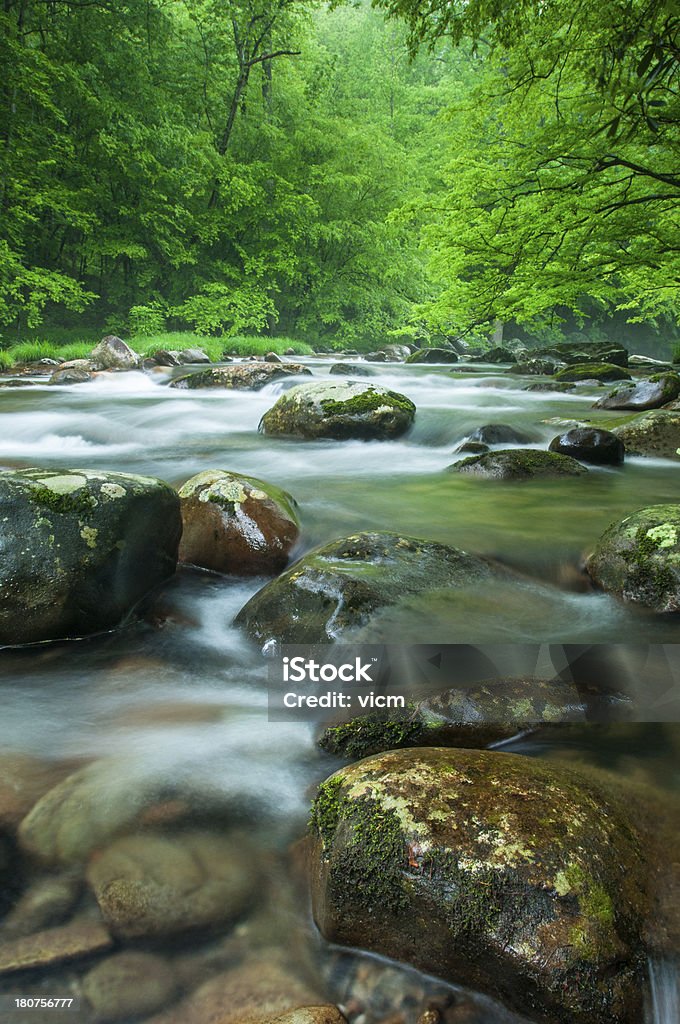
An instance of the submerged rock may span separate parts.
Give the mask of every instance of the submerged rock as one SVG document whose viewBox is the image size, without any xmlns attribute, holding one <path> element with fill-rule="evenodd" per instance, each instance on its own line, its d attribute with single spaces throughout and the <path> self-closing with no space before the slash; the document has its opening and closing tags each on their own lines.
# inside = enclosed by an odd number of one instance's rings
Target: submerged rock
<svg viewBox="0 0 680 1024">
<path fill-rule="evenodd" d="M 111 936 L 101 922 L 82 917 L 74 919 L 65 925 L 49 929 L 23 937 L 0 942 L 0 974 L 8 973 L 31 968 L 43 968 L 53 965 L 90 956 L 110 948 L 113 943 Z"/>
<path fill-rule="evenodd" d="M 104 920 L 116 936 L 126 938 L 167 936 L 196 929 L 209 929 L 236 920 L 255 899 L 257 880 L 251 851 L 241 840 L 202 832 L 184 832 L 156 834 L 150 832 L 121 838 L 91 860 L 87 872 L 87 879 L 94 892 Z"/>
<path fill-rule="evenodd" d="M 357 376 L 368 377 L 372 376 L 371 370 L 360 363 L 344 363 L 341 362 L 333 364 L 328 371 L 332 375 L 344 376 L 350 378 Z"/>
<path fill-rule="evenodd" d="M 301 384 L 287 391 L 262 418 L 260 429 L 266 434 L 302 437 L 308 439 L 327 438 L 339 440 L 355 439 L 368 440 L 384 440 L 399 437 L 412 426 L 416 410 L 415 405 L 405 396 L 376 385 L 349 381 Z"/>
<path fill-rule="evenodd" d="M 137 368 L 140 362 L 140 357 L 129 345 L 120 338 L 114 335 L 108 335 L 93 349 L 90 355 L 91 361 L 102 369 L 118 369 L 127 370 Z"/>
<path fill-rule="evenodd" d="M 361 533 L 321 546 L 306 555 L 286 572 L 256 593 L 238 614 L 236 623 L 242 625 L 253 639 L 263 642 L 273 639 L 286 643 L 310 643 L 334 641 L 349 630 L 363 626 L 376 610 L 395 603 L 407 595 L 442 587 L 463 587 L 481 580 L 491 580 L 499 572 L 483 559 L 441 544 L 387 533 Z"/>
<path fill-rule="evenodd" d="M 624 462 L 625 446 L 618 436 L 609 431 L 600 429 L 584 427 L 577 427 L 555 437 L 549 444 L 549 451 L 569 456 L 589 463 L 605 465 L 620 465 Z"/>
<path fill-rule="evenodd" d="M 299 532 L 294 500 L 287 492 L 260 480 L 219 470 L 207 470 L 191 478 L 179 490 L 183 527 L 179 551 L 179 560 L 221 573 L 244 575 L 253 575 L 278 572 L 284 568 Z"/>
<path fill-rule="evenodd" d="M 342 769 L 321 785 L 312 813 L 314 915 L 323 935 L 332 942 L 371 950 L 497 997 L 517 1011 L 557 1024 L 638 1024 L 645 964 L 641 939 L 650 869 L 640 822 L 645 813 L 626 790 L 603 778 L 510 753 L 432 749 L 390 751 Z"/>
<path fill-rule="evenodd" d="M 175 378 L 169 386 L 175 389 L 196 389 L 219 388 L 242 390 L 258 390 L 277 380 L 300 375 L 311 375 L 311 370 L 301 364 L 289 363 L 276 364 L 261 362 L 254 363 L 238 363 L 228 366 L 214 367 Z"/>
<path fill-rule="evenodd" d="M 670 458 L 676 460 L 680 458 L 680 413 L 659 410 L 650 412 L 633 420 L 626 424 L 613 429 L 613 433 L 625 444 L 626 450 L 629 454 Z"/>
<path fill-rule="evenodd" d="M 0 643 L 16 644 L 91 634 L 118 626 L 144 596 L 174 573 L 181 530 L 179 499 L 173 489 L 160 480 L 128 474 L 85 471 L 32 469 L 0 473 L 0 543 L 4 554 L 0 570 Z"/>
<path fill-rule="evenodd" d="M 451 349 L 445 348 L 421 348 L 408 355 L 404 362 L 411 364 L 450 364 L 458 362 L 458 354 Z"/>
<path fill-rule="evenodd" d="M 599 408 L 618 410 L 645 410 L 656 409 L 671 402 L 680 395 L 680 376 L 675 373 L 663 373 L 652 376 L 648 379 L 630 383 L 616 388 L 606 396 L 598 400 L 594 407 Z"/>
<path fill-rule="evenodd" d="M 34 880 L 17 900 L 9 912 L 0 922 L 0 940 L 21 937 L 60 924 L 72 909 L 81 892 L 82 886 L 81 879 L 77 873 L 71 871 L 47 875 Z"/>
<path fill-rule="evenodd" d="M 570 365 L 554 374 L 557 382 L 574 382 L 590 380 L 597 380 L 603 382 L 631 379 L 630 375 L 620 366 L 609 363 L 586 363 Z"/>
<path fill-rule="evenodd" d="M 177 992 L 177 985 L 170 965 L 166 959 L 153 953 L 132 951 L 125 951 L 106 958 L 90 970 L 82 979 L 82 992 L 91 1012 L 91 1020 L 96 1024 L 137 1018 L 157 1011 L 171 1001 Z"/>
<path fill-rule="evenodd" d="M 588 470 L 571 457 L 554 453 L 529 449 L 501 449 L 477 456 L 472 456 L 448 467 L 448 471 L 476 475 L 501 480 L 517 481 L 529 479 L 584 475 Z"/>
<path fill-rule="evenodd" d="M 594 582 L 605 591 L 613 593 L 624 600 L 650 608 L 658 612 L 676 612 L 680 610 L 680 505 L 657 505 L 641 509 L 619 522 L 613 523 L 600 539 L 586 564 L 587 570 Z"/>
<path fill-rule="evenodd" d="M 368 715 L 327 727 L 318 739 L 318 745 L 329 753 L 355 760 L 383 751 L 408 747 L 447 747 L 480 748 L 541 727 L 585 721 L 594 713 L 601 714 L 605 705 L 608 713 L 624 718 L 629 714 L 631 703 L 624 695 L 603 695 L 594 689 L 591 694 L 579 693 L 574 686 L 558 679 L 548 680 L 525 678 L 496 679 L 467 688 L 448 689 L 389 716 Z"/>
<path fill-rule="evenodd" d="M 468 440 L 461 443 L 453 452 L 453 454 L 482 454 L 487 452 L 491 449 L 488 444 L 478 441 Z"/>
<path fill-rule="evenodd" d="M 524 444 L 529 443 L 531 439 L 529 435 L 506 424 L 491 423 L 476 428 L 469 436 L 470 441 L 480 442 L 487 445 L 504 444 Z"/>
</svg>

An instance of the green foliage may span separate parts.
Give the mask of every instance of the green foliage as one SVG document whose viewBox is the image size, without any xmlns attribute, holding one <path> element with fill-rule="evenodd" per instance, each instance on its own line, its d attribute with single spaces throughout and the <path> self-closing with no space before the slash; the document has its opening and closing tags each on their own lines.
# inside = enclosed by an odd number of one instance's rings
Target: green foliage
<svg viewBox="0 0 680 1024">
<path fill-rule="evenodd" d="M 139 335 L 150 335 L 163 333 L 166 326 L 166 314 L 163 304 L 157 301 L 143 305 L 133 306 L 130 310 L 128 316 L 128 322 L 130 333 L 133 338 Z"/>
</svg>

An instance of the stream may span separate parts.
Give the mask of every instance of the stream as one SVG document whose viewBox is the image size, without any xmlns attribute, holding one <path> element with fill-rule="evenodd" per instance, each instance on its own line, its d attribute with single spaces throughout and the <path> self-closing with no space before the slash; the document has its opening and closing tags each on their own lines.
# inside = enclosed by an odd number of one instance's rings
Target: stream
<svg viewBox="0 0 680 1024">
<path fill-rule="evenodd" d="M 587 386 L 568 393 L 522 391 L 529 378 L 504 376 L 494 367 L 371 365 L 371 380 L 407 395 L 417 406 L 415 428 L 402 440 L 387 442 L 303 442 L 263 437 L 257 429 L 260 418 L 289 384 L 274 383 L 257 392 L 170 390 L 165 372 L 105 374 L 86 386 L 50 387 L 44 382 L 0 393 L 0 466 L 111 470 L 161 477 L 176 487 L 203 469 L 224 469 L 264 479 L 289 490 L 299 505 L 301 534 L 294 558 L 319 544 L 357 531 L 386 530 L 438 541 L 502 561 L 520 573 L 516 581 L 481 588 L 463 603 L 454 593 L 426 595 L 381 615 L 363 639 L 384 643 L 525 645 L 526 656 L 547 663 L 560 645 L 611 644 L 611 669 L 640 700 L 638 722 L 614 727 L 582 727 L 514 740 L 503 748 L 538 757 L 607 768 L 663 792 L 680 789 L 680 715 L 677 695 L 668 696 L 680 675 L 678 617 L 650 616 L 586 587 L 580 567 L 584 555 L 611 522 L 645 505 L 678 502 L 678 464 L 669 460 L 629 457 L 620 469 L 591 467 L 587 476 L 516 484 L 445 473 L 458 443 L 483 423 L 504 423 L 530 434 L 532 446 L 543 449 L 564 422 L 596 416 L 598 425 L 622 422 L 627 414 L 590 410 L 599 390 Z M 191 804 L 189 819 L 176 812 L 181 826 L 218 828 L 251 851 L 261 882 L 260 904 L 227 941 L 188 939 L 171 950 L 184 991 L 195 982 L 186 962 L 237 964 L 275 948 L 292 956 L 316 990 L 346 1009 L 351 1024 L 378 1024 L 389 1019 L 413 1024 L 429 1004 L 453 1007 L 447 1021 L 496 1024 L 520 1021 L 498 1005 L 384 960 L 326 947 L 316 935 L 295 864 L 294 844 L 303 834 L 314 787 L 342 763 L 318 752 L 309 723 L 267 721 L 267 669 L 259 651 L 233 624 L 234 616 L 265 580 L 228 578 L 183 568 L 155 599 L 148 614 L 115 632 L 95 638 L 1 651 L 0 766 L 31 757 L 54 766 L 100 764 L 97 789 L 85 796 L 113 821 L 148 791 L 173 825 L 176 804 Z M 670 960 L 651 964 L 648 1024 L 678 1024 L 678 970 Z M 76 966 L 30 974 L 30 990 L 57 991 L 75 985 Z M 329 359 L 302 359 L 318 378 L 328 374 Z M 1 993 L 21 991 L 15 977 L 0 984 Z M 64 1020 L 90 1023 L 85 1011 L 62 1015 Z M 6 1019 L 43 1020 L 27 1014 Z"/>
</svg>

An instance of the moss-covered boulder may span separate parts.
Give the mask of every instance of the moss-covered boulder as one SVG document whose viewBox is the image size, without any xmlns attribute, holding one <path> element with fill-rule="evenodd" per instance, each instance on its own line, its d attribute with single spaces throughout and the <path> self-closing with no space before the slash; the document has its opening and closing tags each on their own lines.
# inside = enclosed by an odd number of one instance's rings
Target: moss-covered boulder
<svg viewBox="0 0 680 1024">
<path fill-rule="evenodd" d="M 273 485 L 255 478 L 242 476 L 221 470 L 206 470 L 191 478 L 179 490 L 183 528 L 179 552 L 179 560 L 224 574 L 251 575 L 277 573 L 285 567 L 291 550 L 300 532 L 294 499 L 288 493 Z"/>
<path fill-rule="evenodd" d="M 542 354 L 555 356 L 570 365 L 596 363 L 606 363 L 624 367 L 628 367 L 629 357 L 628 349 L 616 344 L 567 341 L 549 346 L 542 350 Z"/>
<path fill-rule="evenodd" d="M 600 718 L 604 715 L 620 719 L 629 717 L 631 702 L 622 694 L 604 694 L 594 689 L 587 693 L 579 693 L 574 686 L 559 679 L 545 680 L 527 677 L 494 680 L 465 688 L 448 689 L 386 716 L 366 715 L 327 726 L 318 738 L 319 747 L 329 753 L 355 760 L 383 751 L 409 747 L 447 747 L 480 748 L 538 728 L 585 721 L 593 717 Z"/>
<path fill-rule="evenodd" d="M 589 380 L 597 380 L 604 382 L 623 380 L 631 380 L 630 374 L 620 366 L 609 363 L 583 363 L 570 365 L 554 374 L 555 378 L 558 382 L 575 382 Z"/>
<path fill-rule="evenodd" d="M 313 643 L 334 640 L 351 630 L 365 625 L 376 610 L 396 603 L 405 596 L 439 588 L 463 587 L 484 580 L 492 580 L 499 572 L 483 559 L 442 544 L 388 533 L 361 533 L 329 543 L 311 551 L 282 575 L 257 592 L 238 614 L 236 622 L 244 627 L 252 638 L 261 642 L 276 640 L 285 643 Z"/>
<path fill-rule="evenodd" d="M 241 390 L 258 390 L 275 381 L 301 375 L 311 375 L 311 370 L 303 365 L 294 363 L 270 363 L 258 361 L 210 368 L 177 377 L 170 384 L 171 388 L 186 390 L 219 388 Z"/>
<path fill-rule="evenodd" d="M 385 440 L 399 437 L 411 427 L 415 414 L 415 405 L 405 396 L 377 385 L 348 381 L 302 384 L 287 391 L 262 418 L 260 428 L 265 434 L 302 437 L 309 439 L 324 438 L 337 439 Z"/>
<path fill-rule="evenodd" d="M 680 459 L 680 413 L 672 411 L 658 410 L 649 412 L 636 418 L 612 431 L 624 444 L 628 453 L 642 456 L 670 458 L 676 460 Z"/>
<path fill-rule="evenodd" d="M 349 363 L 339 362 L 332 365 L 329 370 L 329 374 L 336 376 L 342 376 L 350 379 L 354 377 L 368 377 L 372 376 L 372 371 L 366 366 L 360 363 Z"/>
<path fill-rule="evenodd" d="M 595 403 L 596 408 L 619 410 L 634 410 L 641 411 L 659 408 L 675 400 L 680 394 L 680 375 L 670 372 L 653 375 L 647 379 L 620 386 L 616 388 Z"/>
<path fill-rule="evenodd" d="M 85 471 L 32 469 L 0 473 L 0 546 L 4 555 L 0 567 L 0 643 L 15 644 L 92 634 L 118 626 L 142 598 L 175 572 L 181 526 L 177 492 L 160 480 L 126 474 Z"/>
<path fill-rule="evenodd" d="M 549 451 L 569 456 L 573 458 L 594 464 L 605 465 L 620 465 L 624 462 L 625 447 L 621 439 L 610 431 L 587 427 L 575 427 L 553 438 L 549 446 Z"/>
<path fill-rule="evenodd" d="M 642 824 L 650 815 L 643 802 L 605 776 L 586 774 L 535 759 L 498 752 L 425 748 L 385 752 L 340 770 L 321 785 L 311 816 L 313 913 L 323 935 L 332 942 L 359 947 L 411 963 L 438 976 L 487 993 L 534 1020 L 564 1024 L 639 1024 L 645 964 L 642 936 L 651 870 Z"/>
<path fill-rule="evenodd" d="M 465 459 L 448 467 L 448 471 L 468 474 L 500 480 L 519 481 L 537 478 L 548 478 L 572 476 L 582 476 L 589 471 L 570 456 L 549 452 L 530 449 L 501 449 Z"/>
<path fill-rule="evenodd" d="M 408 355 L 404 362 L 411 364 L 449 364 L 458 362 L 458 354 L 450 348 L 420 348 Z"/>
<path fill-rule="evenodd" d="M 586 564 L 587 571 L 598 586 L 624 600 L 650 608 L 658 612 L 676 612 L 680 610 L 680 505 L 655 505 L 638 511 L 620 522 L 613 523 L 601 537 Z"/>
<path fill-rule="evenodd" d="M 520 375 L 553 375 L 566 365 L 563 361 L 550 357 L 543 357 L 535 356 L 525 358 L 513 364 L 508 368 L 507 372 L 511 374 Z"/>
</svg>

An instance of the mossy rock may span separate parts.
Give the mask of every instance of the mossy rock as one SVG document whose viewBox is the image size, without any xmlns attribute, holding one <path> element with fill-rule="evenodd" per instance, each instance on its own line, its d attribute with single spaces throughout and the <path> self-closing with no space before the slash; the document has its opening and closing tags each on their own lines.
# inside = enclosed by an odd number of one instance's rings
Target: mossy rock
<svg viewBox="0 0 680 1024">
<path fill-rule="evenodd" d="M 131 612 L 142 598 L 175 572 L 181 527 L 178 495 L 161 480 L 127 474 L 72 470 L 27 470 L 0 473 L 0 544 L 4 553 L 0 573 L 0 643 L 16 644 L 87 635 L 114 628 Z"/>
<path fill-rule="evenodd" d="M 384 751 L 409 747 L 447 747 L 482 748 L 524 732 L 567 723 L 584 722 L 594 715 L 606 714 L 625 719 L 630 713 L 631 702 L 622 694 L 603 694 L 593 689 L 590 693 L 578 693 L 574 686 L 559 679 L 547 680 L 524 677 L 494 680 L 465 688 L 448 689 L 386 716 L 373 714 L 358 717 L 326 727 L 318 739 L 319 747 L 329 753 L 354 760 Z"/>
<path fill-rule="evenodd" d="M 448 467 L 449 471 L 501 480 L 520 481 L 538 478 L 547 478 L 571 476 L 582 476 L 588 472 L 586 468 L 569 456 L 544 451 L 529 449 L 501 449 L 465 459 Z"/>
<path fill-rule="evenodd" d="M 403 395 L 380 386 L 350 381 L 301 384 L 284 393 L 277 402 L 262 418 L 260 428 L 265 434 L 303 437 L 307 439 L 326 438 L 340 440 L 354 439 L 369 440 L 386 440 L 401 436 L 411 427 L 415 414 L 415 405 Z"/>
<path fill-rule="evenodd" d="M 277 573 L 287 565 L 290 552 L 300 533 L 293 496 L 268 482 L 220 470 L 206 470 L 191 478 L 179 490 L 183 527 L 179 553 L 180 561 L 225 574 L 250 575 Z"/>
<path fill-rule="evenodd" d="M 587 571 L 598 586 L 622 599 L 663 613 L 680 611 L 680 505 L 657 505 L 639 510 L 622 521 L 613 523 L 601 537 L 586 564 Z"/>
<path fill-rule="evenodd" d="M 329 942 L 367 949 L 501 999 L 507 1006 L 536 1020 L 560 1024 L 639 1024 L 646 965 L 643 934 L 654 855 L 644 827 L 654 817 L 643 797 L 607 778 L 512 754 L 483 751 L 426 748 L 385 752 L 340 770 L 321 785 L 311 814 L 313 911 L 320 930 Z"/>
<path fill-rule="evenodd" d="M 438 588 L 464 587 L 485 580 L 491 580 L 500 572 L 484 560 L 443 544 L 389 533 L 360 533 L 324 545 L 310 552 L 283 574 L 255 594 L 239 613 L 236 620 L 253 639 L 264 643 L 275 640 L 285 643 L 311 643 L 332 641 L 366 624 L 375 611 L 396 603 L 406 596 Z"/>
<path fill-rule="evenodd" d="M 457 363 L 459 358 L 457 353 L 451 349 L 446 348 L 421 348 L 408 355 L 404 362 L 411 364 L 446 364 Z"/>
<path fill-rule="evenodd" d="M 628 453 L 651 457 L 662 457 L 676 460 L 680 459 L 680 412 L 657 410 L 638 417 L 612 431 L 624 444 Z"/>
<path fill-rule="evenodd" d="M 591 344 L 593 343 L 563 342 L 547 347 L 541 351 L 545 355 L 551 355 L 562 360 L 569 365 L 573 365 L 593 363 L 606 363 L 624 367 L 628 367 L 629 353 L 623 346 L 609 343 Z"/>
<path fill-rule="evenodd" d="M 589 380 L 597 380 L 604 382 L 623 380 L 631 380 L 630 374 L 620 366 L 609 363 L 582 363 L 568 366 L 554 374 L 556 382 L 575 382 Z"/>
<path fill-rule="evenodd" d="M 176 377 L 170 385 L 171 388 L 185 390 L 219 388 L 241 390 L 258 390 L 275 381 L 290 377 L 302 375 L 311 375 L 311 370 L 301 364 L 289 363 L 274 364 L 261 361 L 238 363 L 228 366 L 211 367 L 207 369 Z"/>
<path fill-rule="evenodd" d="M 649 378 L 618 387 L 602 398 L 595 404 L 595 408 L 600 408 L 616 410 L 632 410 L 641 411 L 659 408 L 675 400 L 680 394 L 680 376 L 674 372 L 655 374 Z"/>
<path fill-rule="evenodd" d="M 350 379 L 354 377 L 370 377 L 373 375 L 371 369 L 366 366 L 359 363 L 347 363 L 339 362 L 332 365 L 329 370 L 329 374 L 336 376 L 342 376 Z"/>
<path fill-rule="evenodd" d="M 507 372 L 511 374 L 520 375 L 552 375 L 565 366 L 564 361 L 550 357 L 540 357 L 537 356 L 525 358 L 509 366 Z"/>
</svg>

